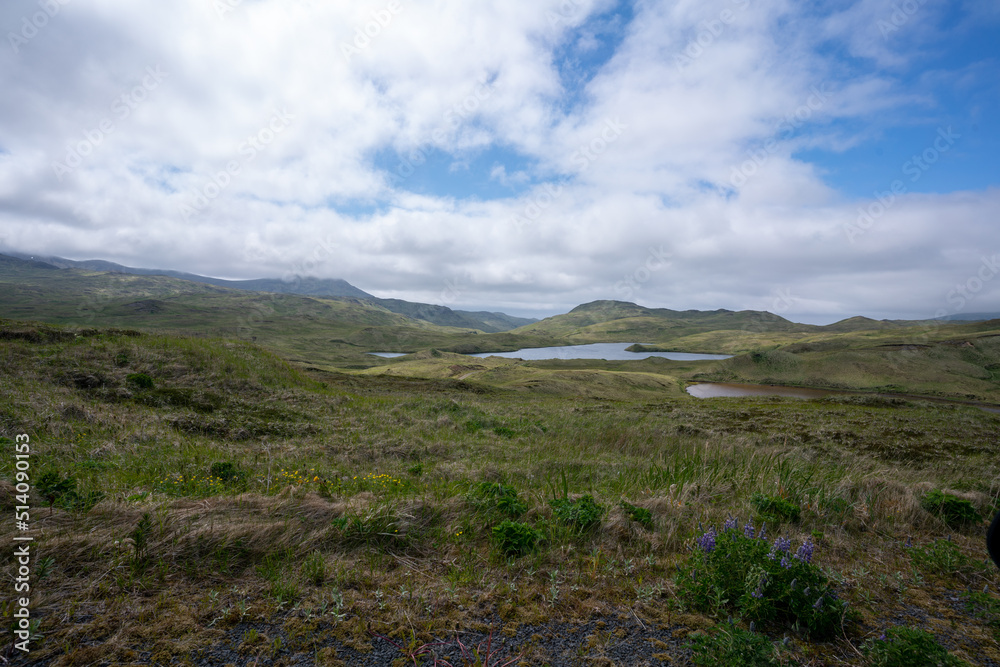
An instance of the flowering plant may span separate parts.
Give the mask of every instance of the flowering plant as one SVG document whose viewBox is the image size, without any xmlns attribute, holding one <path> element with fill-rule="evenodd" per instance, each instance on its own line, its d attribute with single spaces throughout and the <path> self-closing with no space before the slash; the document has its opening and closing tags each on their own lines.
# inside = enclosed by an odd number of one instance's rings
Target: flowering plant
<svg viewBox="0 0 1000 667">
<path fill-rule="evenodd" d="M 808 538 L 793 553 L 791 539 L 780 536 L 771 541 L 767 538 L 765 525 L 758 530 L 749 522 L 740 530 L 738 520 L 730 516 L 719 533 L 714 527 L 700 529 L 692 547 L 692 553 L 680 567 L 676 580 L 682 596 L 695 609 L 722 614 L 736 611 L 752 622 L 786 624 L 814 637 L 830 636 L 841 626 L 847 612 L 847 603 L 839 599 L 822 570 L 812 562 L 816 545 Z"/>
</svg>

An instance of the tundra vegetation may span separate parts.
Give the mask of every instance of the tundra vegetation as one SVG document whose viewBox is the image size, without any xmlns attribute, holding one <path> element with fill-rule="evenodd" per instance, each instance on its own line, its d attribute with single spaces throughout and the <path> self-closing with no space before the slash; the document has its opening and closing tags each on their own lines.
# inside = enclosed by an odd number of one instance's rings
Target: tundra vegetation
<svg viewBox="0 0 1000 667">
<path fill-rule="evenodd" d="M 360 301 L 237 293 L 204 286 L 179 293 L 173 278 L 78 275 L 55 288 L 26 280 L 4 285 L 0 307 L 23 318 L 0 323 L 0 504 L 14 511 L 14 436 L 26 432 L 32 445 L 32 654 L 4 653 L 16 664 L 345 664 L 657 664 L 806 665 L 1000 664 L 1000 574 L 983 549 L 986 520 L 1000 508 L 1000 415 L 980 407 L 1000 403 L 1000 323 L 845 323 L 815 328 L 748 313 L 676 313 L 602 301 L 512 332 L 476 333 L 416 322 Z M 615 340 L 736 356 L 725 361 L 536 361 L 462 356 L 459 351 Z M 778 397 L 696 399 L 683 392 L 686 382 L 708 379 L 762 381 L 845 390 L 813 401 Z M 93 290 L 86 327 L 73 326 L 83 289 Z M 409 355 L 386 361 L 365 353 L 394 346 Z M 6 521 L 0 539 L 10 543 L 16 526 Z M 238 319 L 263 302 L 260 319 Z M 15 576 L 10 559 L 2 564 L 7 582 Z"/>
</svg>

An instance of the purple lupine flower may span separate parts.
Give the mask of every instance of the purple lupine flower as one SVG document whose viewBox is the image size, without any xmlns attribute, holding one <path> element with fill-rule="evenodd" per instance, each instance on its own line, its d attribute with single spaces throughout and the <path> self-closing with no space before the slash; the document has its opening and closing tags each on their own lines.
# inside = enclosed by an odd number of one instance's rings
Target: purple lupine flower
<svg viewBox="0 0 1000 667">
<path fill-rule="evenodd" d="M 738 525 L 738 519 L 730 515 L 727 519 L 723 526 L 723 531 L 731 530 L 735 530 Z"/>
<path fill-rule="evenodd" d="M 766 522 L 763 522 L 758 536 L 762 541 L 766 539 L 765 538 Z"/>
<path fill-rule="evenodd" d="M 714 527 L 710 527 L 703 535 L 696 540 L 699 547 L 706 553 L 710 553 L 715 549 L 716 543 L 716 538 L 717 534 Z"/>
<path fill-rule="evenodd" d="M 752 522 L 748 521 L 744 527 L 744 533 L 745 537 L 749 539 L 753 539 L 755 532 L 754 526 L 753 526 Z"/>
<path fill-rule="evenodd" d="M 751 594 L 755 599 L 759 599 L 763 598 L 764 594 L 763 590 L 767 582 L 767 575 L 765 574 L 760 577 L 755 591 Z"/>
<path fill-rule="evenodd" d="M 774 560 L 779 553 L 788 553 L 791 545 L 790 539 L 777 537 L 768 555 L 770 560 Z"/>
<path fill-rule="evenodd" d="M 908 536 L 906 541 L 904 545 L 905 548 L 912 548 L 912 541 L 910 536 Z"/>
<path fill-rule="evenodd" d="M 780 564 L 784 569 L 790 569 L 792 565 L 791 561 L 785 556 L 784 555 L 781 559 Z"/>
<path fill-rule="evenodd" d="M 821 610 L 823 600 L 823 596 L 821 595 L 817 600 L 813 607 L 814 610 L 819 611 Z"/>
<path fill-rule="evenodd" d="M 810 562 L 815 548 L 815 546 L 808 537 L 799 548 L 794 557 L 799 560 L 808 563 Z"/>
</svg>

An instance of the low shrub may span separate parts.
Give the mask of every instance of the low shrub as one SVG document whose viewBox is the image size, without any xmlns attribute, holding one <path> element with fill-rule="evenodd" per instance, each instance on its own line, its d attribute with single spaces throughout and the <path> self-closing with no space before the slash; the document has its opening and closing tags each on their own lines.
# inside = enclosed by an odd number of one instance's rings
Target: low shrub
<svg viewBox="0 0 1000 667">
<path fill-rule="evenodd" d="M 142 373 L 131 373 L 126 376 L 126 383 L 131 386 L 138 389 L 153 389 L 155 385 L 153 379 L 148 374 Z"/>
<path fill-rule="evenodd" d="M 77 489 L 77 481 L 75 477 L 69 476 L 62 478 L 60 474 L 54 471 L 47 471 L 41 475 L 36 483 L 35 487 L 38 492 L 48 503 L 51 509 L 57 504 L 66 509 L 72 511 L 87 512 L 105 497 L 103 493 L 95 490 L 82 491 Z"/>
<path fill-rule="evenodd" d="M 233 483 L 241 481 L 246 476 L 233 462 L 214 462 L 210 468 L 210 476 L 220 480 L 225 483 Z"/>
<path fill-rule="evenodd" d="M 923 509 L 940 518 L 951 528 L 960 528 L 967 525 L 979 523 L 982 519 L 980 513 L 969 501 L 936 489 L 922 496 L 920 503 Z"/>
<path fill-rule="evenodd" d="M 574 501 L 564 498 L 550 501 L 556 518 L 565 524 L 571 526 L 581 533 L 597 526 L 600 522 L 605 510 L 603 506 L 598 504 L 591 495 L 587 494 Z"/>
<path fill-rule="evenodd" d="M 541 532 L 523 523 L 509 520 L 505 520 L 492 528 L 492 536 L 494 543 L 500 552 L 506 556 L 520 557 L 534 550 L 543 537 Z"/>
<path fill-rule="evenodd" d="M 960 667 L 968 664 L 947 652 L 937 641 L 933 635 L 923 630 L 902 626 L 897 626 L 890 629 L 878 639 L 868 642 L 864 647 L 871 667 L 912 667 L 917 666 L 940 667 Z"/>
<path fill-rule="evenodd" d="M 790 539 L 779 536 L 772 544 L 766 540 L 763 526 L 758 534 L 749 522 L 740 531 L 736 518 L 729 518 L 720 532 L 711 527 L 697 538 L 693 552 L 680 567 L 675 579 L 681 598 L 697 610 L 719 613 L 735 612 L 752 621 L 787 625 L 803 633 L 819 638 L 831 636 L 842 624 L 847 613 L 847 603 L 839 599 L 822 570 L 812 562 L 815 546 L 808 538 L 793 554 Z"/>
<path fill-rule="evenodd" d="M 800 520 L 801 510 L 798 506 L 782 498 L 755 492 L 751 497 L 750 502 L 762 520 L 774 523 L 789 522 L 796 523 Z"/>
<path fill-rule="evenodd" d="M 517 490 L 507 484 L 488 482 L 482 482 L 471 491 L 469 498 L 470 502 L 477 508 L 488 512 L 495 511 L 506 518 L 516 519 L 527 511 L 527 505 L 519 499 Z"/>
<path fill-rule="evenodd" d="M 623 500 L 620 505 L 630 519 L 641 525 L 647 529 L 652 529 L 653 525 L 653 518 L 650 510 L 633 505 Z"/>
</svg>

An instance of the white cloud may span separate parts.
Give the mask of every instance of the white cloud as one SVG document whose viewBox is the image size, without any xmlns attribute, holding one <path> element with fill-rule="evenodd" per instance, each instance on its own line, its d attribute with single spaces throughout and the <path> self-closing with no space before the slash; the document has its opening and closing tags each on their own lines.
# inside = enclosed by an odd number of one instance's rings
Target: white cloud
<svg viewBox="0 0 1000 667">
<path fill-rule="evenodd" d="M 937 21 L 937 4 L 929 2 L 888 40 L 877 32 L 883 3 L 862 1 L 830 16 L 815 16 L 793 3 L 738 0 L 639 2 L 616 53 L 581 90 L 567 89 L 554 54 L 566 42 L 590 53 L 613 20 L 589 24 L 609 3 L 525 0 L 475 3 L 398 0 L 399 11 L 389 12 L 389 2 L 334 3 L 245 0 L 221 18 L 208 3 L 191 0 L 161 6 L 148 0 L 125 4 L 108 1 L 69 4 L 16 53 L 0 48 L 0 216 L 5 244 L 13 249 L 244 278 L 299 272 L 344 278 L 375 294 L 438 302 L 448 280 L 462 279 L 452 307 L 563 308 L 594 298 L 624 298 L 672 308 L 764 307 L 778 290 L 791 289 L 800 313 L 931 313 L 982 252 L 1000 251 L 992 216 L 1000 197 L 997 191 L 904 196 L 853 244 L 844 232 L 861 205 L 834 191 L 815 166 L 794 157 L 805 148 L 844 150 L 866 140 L 895 110 L 933 102 L 924 89 L 905 88 L 876 68 L 850 73 L 821 46 L 841 41 L 855 56 L 898 69 Z M 518 195 L 492 200 L 412 193 L 406 178 L 388 179 L 371 161 L 381 151 L 407 156 L 433 148 L 451 154 L 454 169 L 468 169 L 487 147 L 517 151 L 530 168 L 495 162 L 483 179 L 521 189 Z M 38 5 L 17 0 L 0 7 L 0 26 L 15 26 Z M 672 258 L 639 282 L 652 248 L 668 251 Z M 1000 309 L 998 290 L 991 284 L 978 295 L 979 310 Z M 67 174 L 52 167 L 74 151 L 88 151 Z M 189 217 L 181 212 L 198 192 L 207 204 Z M 142 84 L 150 68 L 165 74 L 154 87 Z M 280 132 L 270 126 L 276 112 L 290 118 Z"/>
</svg>

